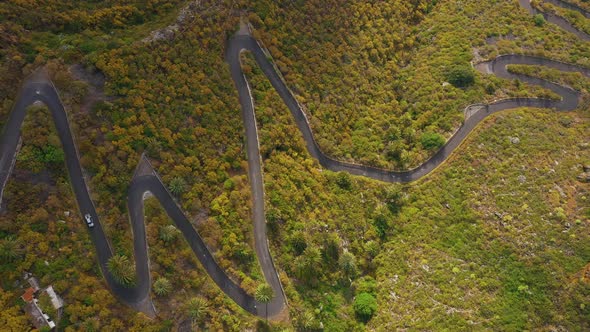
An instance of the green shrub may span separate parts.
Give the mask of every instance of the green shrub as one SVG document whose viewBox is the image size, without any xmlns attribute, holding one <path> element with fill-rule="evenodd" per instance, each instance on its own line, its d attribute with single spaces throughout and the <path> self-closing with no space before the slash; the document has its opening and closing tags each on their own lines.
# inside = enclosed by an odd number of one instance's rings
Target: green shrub
<svg viewBox="0 0 590 332">
<path fill-rule="evenodd" d="M 536 26 L 543 26 L 545 24 L 545 20 L 542 14 L 537 14 L 533 16 L 533 22 L 534 22 Z"/>
<path fill-rule="evenodd" d="M 385 202 L 389 210 L 392 214 L 396 214 L 400 211 L 403 204 L 403 194 L 400 189 L 396 187 L 391 186 L 384 189 L 384 196 Z"/>
<path fill-rule="evenodd" d="M 361 278 L 360 278 L 356 284 L 356 292 L 360 294 L 363 293 L 368 293 L 372 295 L 375 295 L 378 288 L 377 282 L 376 281 L 373 277 L 369 276 L 365 276 Z"/>
<path fill-rule="evenodd" d="M 354 255 L 349 252 L 345 252 L 340 256 L 339 261 L 339 266 L 345 277 L 350 278 L 355 278 L 358 272 L 356 263 L 356 259 Z"/>
<path fill-rule="evenodd" d="M 364 246 L 365 252 L 372 258 L 376 257 L 379 254 L 380 250 L 380 245 L 378 242 L 371 240 L 367 242 L 366 242 Z"/>
<path fill-rule="evenodd" d="M 375 230 L 377 234 L 381 239 L 385 238 L 390 227 L 386 217 L 385 215 L 380 213 L 374 218 L 373 223 Z"/>
<path fill-rule="evenodd" d="M 474 71 L 472 67 L 467 65 L 457 65 L 449 70 L 447 75 L 447 79 L 449 83 L 456 87 L 461 88 L 467 87 L 471 85 L 475 82 L 475 75 Z"/>
<path fill-rule="evenodd" d="M 374 296 L 368 293 L 364 292 L 356 296 L 353 305 L 354 310 L 356 315 L 363 321 L 368 321 L 373 315 L 377 309 L 377 302 Z"/>
<path fill-rule="evenodd" d="M 352 186 L 352 181 L 350 176 L 349 173 L 343 172 L 339 172 L 336 177 L 336 184 L 342 189 L 346 190 L 350 190 Z"/>
<path fill-rule="evenodd" d="M 445 142 L 445 139 L 439 134 L 438 133 L 426 132 L 421 137 L 421 144 L 425 150 L 435 150 L 443 146 Z"/>
<path fill-rule="evenodd" d="M 305 238 L 305 235 L 301 232 L 297 232 L 292 235 L 292 236 L 290 240 L 290 244 L 295 254 L 295 255 L 299 256 L 300 255 L 304 252 L 307 247 L 307 242 Z"/>
<path fill-rule="evenodd" d="M 231 179 L 227 179 L 224 183 L 224 189 L 229 190 L 231 190 L 235 188 L 235 184 L 233 180 Z"/>
<path fill-rule="evenodd" d="M 327 263 L 330 264 L 334 263 L 338 261 L 340 257 L 340 244 L 342 241 L 337 233 L 331 233 L 325 238 L 324 245 L 322 249 L 322 255 Z"/>
</svg>

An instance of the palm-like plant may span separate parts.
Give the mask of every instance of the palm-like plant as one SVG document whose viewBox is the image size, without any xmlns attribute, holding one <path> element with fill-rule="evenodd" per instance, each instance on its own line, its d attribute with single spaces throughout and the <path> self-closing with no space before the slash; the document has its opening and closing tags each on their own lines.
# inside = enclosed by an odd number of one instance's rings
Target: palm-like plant
<svg viewBox="0 0 590 332">
<path fill-rule="evenodd" d="M 164 277 L 160 277 L 155 281 L 153 285 L 154 293 L 160 296 L 164 296 L 168 294 L 169 294 L 172 289 L 172 285 L 168 279 Z"/>
<path fill-rule="evenodd" d="M 168 244 L 172 242 L 176 239 L 180 232 L 174 225 L 169 225 L 165 226 L 162 226 L 159 231 L 159 238 L 163 241 Z"/>
<path fill-rule="evenodd" d="M 305 311 L 301 317 L 299 323 L 301 330 L 306 331 L 314 331 L 320 329 L 319 323 L 318 322 L 313 312 L 309 311 Z"/>
<path fill-rule="evenodd" d="M 177 196 L 181 194 L 185 191 L 186 187 L 186 181 L 181 177 L 175 177 L 171 180 L 170 185 L 170 191 Z"/>
<path fill-rule="evenodd" d="M 321 255 L 320 251 L 316 248 L 312 247 L 307 247 L 301 256 L 297 257 L 295 261 L 296 274 L 298 278 L 302 279 L 306 282 L 310 282 L 315 276 L 317 271 L 320 267 L 321 261 Z"/>
<path fill-rule="evenodd" d="M 208 307 L 208 301 L 201 297 L 192 297 L 187 303 L 187 312 L 193 323 L 197 323 L 198 324 L 202 322 L 205 317 L 207 313 Z"/>
<path fill-rule="evenodd" d="M 86 320 L 85 320 L 83 324 L 82 324 L 86 332 L 94 332 L 99 330 L 99 325 L 100 327 L 98 320 L 95 318 L 90 318 Z"/>
<path fill-rule="evenodd" d="M 262 284 L 260 284 L 257 288 L 255 293 L 255 297 L 256 301 L 260 302 L 265 304 L 265 310 L 266 320 L 268 320 L 268 304 L 272 299 L 274 296 L 274 292 L 271 286 L 266 283 Z"/>
<path fill-rule="evenodd" d="M 22 252 L 22 248 L 19 242 L 14 237 L 10 236 L 0 241 L 0 260 L 7 262 L 11 262 L 17 259 L 21 256 Z"/>
<path fill-rule="evenodd" d="M 133 266 L 130 262 L 127 256 L 123 255 L 114 255 L 109 259 L 107 263 L 107 267 L 109 271 L 112 275 L 115 280 L 124 286 L 129 287 L 135 284 L 135 271 Z"/>
<path fill-rule="evenodd" d="M 347 278 L 353 278 L 356 276 L 357 272 L 356 260 L 354 255 L 349 252 L 344 252 L 341 256 L 339 260 L 339 264 L 342 271 Z"/>
</svg>

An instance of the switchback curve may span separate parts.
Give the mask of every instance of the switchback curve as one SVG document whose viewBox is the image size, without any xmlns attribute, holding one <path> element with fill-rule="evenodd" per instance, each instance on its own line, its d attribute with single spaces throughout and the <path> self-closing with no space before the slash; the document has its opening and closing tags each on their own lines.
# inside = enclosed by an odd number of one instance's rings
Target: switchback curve
<svg viewBox="0 0 590 332">
<path fill-rule="evenodd" d="M 564 18 L 551 13 L 542 12 L 537 9 L 531 5 L 531 0 L 518 0 L 520 5 L 532 15 L 536 15 L 539 14 L 543 16 L 546 21 L 556 25 L 562 29 L 568 32 L 573 34 L 582 40 L 586 41 L 590 41 L 590 35 L 584 31 L 580 31 Z M 559 0 L 542 0 L 544 1 L 563 8 L 576 11 L 580 13 L 587 18 L 590 18 L 590 12 L 586 11 L 580 7 L 574 4 L 565 1 Z"/>
<path fill-rule="evenodd" d="M 279 314 L 284 307 L 284 295 L 281 291 L 267 306 L 259 303 L 229 278 L 218 264 L 202 239 L 192 226 L 188 219 L 151 166 L 148 160 L 143 155 L 129 187 L 127 204 L 132 228 L 134 253 L 137 281 L 133 287 L 125 287 L 116 282 L 107 267 L 108 260 L 114 255 L 106 237 L 87 188 L 73 136 L 70 129 L 66 113 L 55 88 L 42 70 L 28 78 L 22 88 L 0 138 L 0 198 L 13 166 L 20 137 L 20 129 L 29 105 L 39 102 L 43 103 L 50 109 L 64 152 L 66 165 L 75 197 L 82 215 L 89 213 L 94 221 L 94 227 L 88 229 L 90 237 L 94 245 L 101 270 L 110 289 L 123 302 L 151 317 L 155 317 L 156 311 L 149 297 L 151 284 L 143 208 L 144 193 L 149 192 L 157 199 L 178 228 L 209 275 L 225 293 L 241 307 L 250 313 L 261 317 L 269 316 Z M 280 289 L 280 284 L 270 285 Z M 270 272 L 277 274 L 273 267 Z"/>
<path fill-rule="evenodd" d="M 229 41 L 226 56 L 234 83 L 238 91 L 246 133 L 249 177 L 253 199 L 253 213 L 256 250 L 265 278 L 276 294 L 267 307 L 257 302 L 229 278 L 219 266 L 199 235 L 192 226 L 147 160 L 143 157 L 130 184 L 128 198 L 128 206 L 134 239 L 135 262 L 137 274 L 137 284 L 131 288 L 125 288 L 116 282 L 106 267 L 112 252 L 101 225 L 86 185 L 73 136 L 70 129 L 66 113 L 55 88 L 47 77 L 39 73 L 28 78 L 22 88 L 0 138 L 0 198 L 13 166 L 20 137 L 20 129 L 28 106 L 38 101 L 42 102 L 49 108 L 64 150 L 66 166 L 81 214 L 90 213 L 96 225 L 88 232 L 95 246 L 101 270 L 109 287 L 120 300 L 150 316 L 155 316 L 155 309 L 149 297 L 151 285 L 143 209 L 144 193 L 149 192 L 156 197 L 184 236 L 209 275 L 230 298 L 247 311 L 260 317 L 271 316 L 278 314 L 285 308 L 286 298 L 268 249 L 264 213 L 264 194 L 262 180 L 262 171 L 253 101 L 247 81 L 241 69 L 240 55 L 243 50 L 250 51 L 266 76 L 290 110 L 302 134 L 309 152 L 323 167 L 335 171 L 343 171 L 387 182 L 407 182 L 417 180 L 430 172 L 444 161 L 460 144 L 476 125 L 489 115 L 502 110 L 523 107 L 553 108 L 560 111 L 574 110 L 578 105 L 579 93 L 571 89 L 542 80 L 522 75 L 511 74 L 505 69 L 508 64 L 542 65 L 564 71 L 578 71 L 589 77 L 589 69 L 541 58 L 519 55 L 507 55 L 477 65 L 478 70 L 509 79 L 514 78 L 550 89 L 562 97 L 560 101 L 530 98 L 508 99 L 485 105 L 475 105 L 462 125 L 442 148 L 423 164 L 413 170 L 398 172 L 338 161 L 324 154 L 317 145 L 304 112 L 264 52 L 263 48 L 249 35 L 239 33 Z"/>
<path fill-rule="evenodd" d="M 570 111 L 577 108 L 580 94 L 575 90 L 537 78 L 508 72 L 506 66 L 512 64 L 522 64 L 543 66 L 569 72 L 579 72 L 590 77 L 590 70 L 578 66 L 538 57 L 522 55 L 505 55 L 490 61 L 480 63 L 475 67 L 481 72 L 494 74 L 502 78 L 511 79 L 517 78 L 528 83 L 541 86 L 554 92 L 561 97 L 559 101 L 535 98 L 518 98 L 506 99 L 483 105 L 473 105 L 478 108 L 473 111 L 443 147 L 425 162 L 416 168 L 408 171 L 395 171 L 339 161 L 323 153 L 314 138 L 307 116 L 269 59 L 260 44 L 251 36 L 243 32 L 230 39 L 226 59 L 230 66 L 231 74 L 239 94 L 240 102 L 242 108 L 248 143 L 252 142 L 248 147 L 248 159 L 259 159 L 259 152 L 253 101 L 248 84 L 241 68 L 240 55 L 242 51 L 250 51 L 259 66 L 292 114 L 306 144 L 307 149 L 311 156 L 318 161 L 324 168 L 334 171 L 341 171 L 386 182 L 409 182 L 417 180 L 429 173 L 445 161 L 475 127 L 479 123 L 486 117 L 499 111 L 521 107 L 553 108 L 559 111 Z M 259 167 L 251 172 L 259 173 Z"/>
</svg>

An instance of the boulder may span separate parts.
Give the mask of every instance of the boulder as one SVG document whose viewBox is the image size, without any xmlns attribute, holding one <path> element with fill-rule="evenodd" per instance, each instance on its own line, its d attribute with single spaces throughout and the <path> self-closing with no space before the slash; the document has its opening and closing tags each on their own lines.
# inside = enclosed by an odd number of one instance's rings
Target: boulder
<svg viewBox="0 0 590 332">
<path fill-rule="evenodd" d="M 585 183 L 590 183 L 590 172 L 584 172 L 577 176 L 578 181 Z"/>
<path fill-rule="evenodd" d="M 520 139 L 517 137 L 509 137 L 510 142 L 513 144 L 518 144 L 520 143 Z"/>
</svg>

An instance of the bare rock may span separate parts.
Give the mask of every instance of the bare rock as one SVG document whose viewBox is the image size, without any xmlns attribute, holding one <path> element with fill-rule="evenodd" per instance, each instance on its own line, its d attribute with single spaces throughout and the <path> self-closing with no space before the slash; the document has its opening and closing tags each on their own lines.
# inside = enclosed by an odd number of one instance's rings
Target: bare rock
<svg viewBox="0 0 590 332">
<path fill-rule="evenodd" d="M 585 183 L 590 183 L 590 172 L 586 172 L 579 174 L 577 177 L 578 181 Z"/>
<path fill-rule="evenodd" d="M 566 198 L 567 196 L 564 191 L 559 185 L 555 184 L 555 188 L 559 193 L 562 198 Z"/>
<path fill-rule="evenodd" d="M 520 139 L 517 137 L 509 137 L 510 142 L 513 144 L 518 144 L 520 143 Z"/>
<path fill-rule="evenodd" d="M 169 40 L 173 39 L 176 33 L 183 25 L 187 23 L 196 15 L 202 10 L 201 5 L 201 0 L 196 0 L 194 1 L 190 1 L 185 7 L 181 9 L 177 17 L 176 22 L 166 27 L 151 32 L 150 35 L 142 40 L 145 44 L 146 43 L 163 40 Z"/>
</svg>

